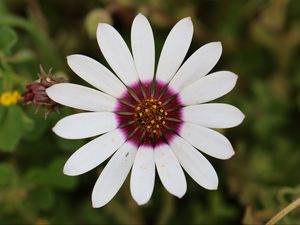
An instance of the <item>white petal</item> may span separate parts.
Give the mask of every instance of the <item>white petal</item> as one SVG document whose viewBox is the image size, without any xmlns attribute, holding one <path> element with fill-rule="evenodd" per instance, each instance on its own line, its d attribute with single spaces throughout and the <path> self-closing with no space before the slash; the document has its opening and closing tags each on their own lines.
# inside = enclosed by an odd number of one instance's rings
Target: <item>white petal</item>
<svg viewBox="0 0 300 225">
<path fill-rule="evenodd" d="M 200 185 L 206 189 L 213 190 L 217 189 L 218 185 L 218 177 L 213 167 L 207 159 L 198 151 L 194 147 L 178 136 L 171 141 L 170 146 L 174 152 L 184 170 Z"/>
<path fill-rule="evenodd" d="M 110 201 L 114 197 L 121 187 L 125 180 L 131 168 L 134 161 L 137 150 L 137 147 L 131 144 L 126 142 L 120 148 L 112 157 L 103 170 L 98 179 L 94 187 L 92 194 L 92 203 L 94 208 L 102 207 Z"/>
<path fill-rule="evenodd" d="M 80 113 L 69 116 L 62 119 L 54 126 L 53 131 L 59 136 L 68 139 L 76 139 L 92 137 L 98 135 L 102 134 L 115 129 L 118 125 L 117 119 L 114 113 L 108 112 L 88 112 L 86 113 Z"/>
<path fill-rule="evenodd" d="M 121 96 L 124 91 L 126 91 L 126 87 L 122 83 L 115 75 L 104 66 L 95 60 L 89 57 L 82 55 L 69 55 L 67 59 L 68 64 L 73 71 L 84 80 L 100 90 L 113 96 L 117 97 Z"/>
<path fill-rule="evenodd" d="M 191 105 L 211 101 L 220 97 L 226 94 L 231 91 L 234 87 L 238 78 L 236 74 L 228 71 L 219 71 L 206 76 L 202 78 L 190 85 L 183 89 L 180 93 L 180 97 L 184 105 Z"/>
<path fill-rule="evenodd" d="M 209 73 L 211 69 L 215 66 L 219 59 L 221 55 L 222 51 L 222 47 L 221 42 L 211 42 L 201 47 L 188 58 L 185 62 L 180 68 L 174 77 L 171 81 L 169 85 L 176 91 L 182 90 L 183 88 Z"/>
<path fill-rule="evenodd" d="M 150 199 L 153 192 L 154 187 L 155 175 L 155 166 L 153 148 L 144 146 L 140 146 L 136 155 L 132 170 L 130 182 L 130 189 L 133 199 L 140 205 L 146 204 L 149 200 Z"/>
<path fill-rule="evenodd" d="M 79 85 L 68 83 L 61 83 L 52 86 L 46 89 L 47 95 L 54 101 L 60 104 L 79 109 L 83 110 L 92 111 L 113 111 L 115 108 L 117 103 L 115 98 L 111 96 L 91 88 L 86 87 Z"/>
<path fill-rule="evenodd" d="M 126 85 L 130 85 L 138 81 L 138 76 L 132 56 L 125 42 L 121 36 L 112 26 L 108 24 L 100 23 L 97 29 L 97 40 L 103 55 L 110 66 L 119 77 Z"/>
<path fill-rule="evenodd" d="M 206 127 L 213 128 L 227 128 L 236 126 L 240 124 L 243 120 L 245 116 L 239 109 L 233 106 L 228 104 L 216 103 L 207 103 L 209 104 L 204 104 L 188 106 L 183 108 L 183 120 L 187 122 L 198 124 Z"/>
<path fill-rule="evenodd" d="M 139 75 L 141 81 L 148 81 L 153 79 L 154 74 L 155 54 L 155 50 L 154 39 L 152 30 L 151 26 L 145 16 L 138 14 L 135 18 L 132 25 L 131 32 L 131 41 L 132 51 L 137 71 Z"/>
<path fill-rule="evenodd" d="M 91 141 L 80 148 L 69 158 L 64 166 L 63 171 L 66 175 L 73 176 L 79 175 L 87 172 L 99 165 L 115 152 L 125 141 L 124 135 L 122 134 L 120 130 L 116 129 L 117 130 L 112 131 L 101 136 Z"/>
<path fill-rule="evenodd" d="M 184 195 L 187 189 L 187 186 L 185 176 L 179 163 L 176 157 L 168 145 L 164 144 L 166 145 L 162 145 L 155 147 L 154 151 L 154 155 L 156 167 L 161 181 L 166 189 L 172 194 L 180 198 Z"/>
<path fill-rule="evenodd" d="M 231 144 L 227 138 L 223 135 L 215 131 L 208 128 L 197 125 L 191 124 L 184 122 L 182 128 L 180 131 L 180 135 L 186 140 L 201 151 L 207 154 L 216 158 L 223 159 L 227 159 L 234 155 L 234 151 Z"/>
<path fill-rule="evenodd" d="M 190 45 L 192 39 L 193 33 L 193 25 L 190 17 L 181 20 L 176 24 L 170 32 L 165 42 L 159 59 L 156 76 L 156 79 L 165 82 L 169 82 L 176 72 L 180 66 L 185 57 Z"/>
</svg>

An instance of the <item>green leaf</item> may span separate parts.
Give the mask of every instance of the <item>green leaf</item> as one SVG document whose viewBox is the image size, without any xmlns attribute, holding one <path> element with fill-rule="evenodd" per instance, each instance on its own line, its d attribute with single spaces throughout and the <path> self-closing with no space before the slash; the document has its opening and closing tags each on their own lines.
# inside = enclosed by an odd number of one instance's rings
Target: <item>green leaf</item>
<svg viewBox="0 0 300 225">
<path fill-rule="evenodd" d="M 5 0 L 0 0 L 0 14 L 5 14 L 7 12 L 7 8 Z"/>
<path fill-rule="evenodd" d="M 28 116 L 34 120 L 34 129 L 33 129 L 29 132 L 26 133 L 24 137 L 25 139 L 26 140 L 31 141 L 31 142 L 39 140 L 42 136 L 49 128 L 50 131 L 49 120 L 45 119 L 45 115 L 43 111 L 36 113 L 36 109 L 34 105 L 30 105 L 29 107 L 28 105 L 26 112 Z"/>
<path fill-rule="evenodd" d="M 1 150 L 7 152 L 13 152 L 24 134 L 32 129 L 33 129 L 33 122 L 22 110 L 19 106 L 15 105 L 7 108 L 4 118 L 4 119 L 0 125 L 0 148 Z"/>
<path fill-rule="evenodd" d="M 22 49 L 20 50 L 14 54 L 11 58 L 12 58 L 11 61 L 13 63 L 22 63 L 35 60 L 36 59 L 35 56 L 34 52 L 30 49 Z"/>
<path fill-rule="evenodd" d="M 63 159 L 59 158 L 52 162 L 48 168 L 47 173 L 48 180 L 50 185 L 57 188 L 62 189 L 73 189 L 77 184 L 77 178 L 64 175 L 62 171 L 65 163 L 65 159 Z"/>
<path fill-rule="evenodd" d="M 4 120 L 5 110 L 5 108 L 1 106 L 0 107 L 0 124 L 2 124 Z"/>
<path fill-rule="evenodd" d="M 44 168 L 31 168 L 26 174 L 24 177 L 24 183 L 33 184 L 34 184 L 38 186 L 42 186 L 47 184 L 47 182 L 48 178 L 44 175 L 46 175 L 45 170 Z"/>
<path fill-rule="evenodd" d="M 59 159 L 61 158 L 54 160 L 48 167 L 44 168 L 33 168 L 29 170 L 25 177 L 25 182 L 29 183 L 33 183 L 39 186 L 46 186 L 50 188 L 65 189 L 72 189 L 76 186 L 77 182 L 77 178 L 75 177 L 71 177 L 64 175 L 62 171 L 64 163 L 65 163 L 65 159 Z"/>
<path fill-rule="evenodd" d="M 86 143 L 86 141 L 82 139 L 75 140 L 71 140 L 63 139 L 59 137 L 56 137 L 57 141 L 56 141 L 59 147 L 63 150 L 67 152 L 73 152 L 78 149 Z"/>
<path fill-rule="evenodd" d="M 0 165 L 0 187 L 3 187 L 11 185 L 16 180 L 17 176 L 16 170 L 15 169 L 11 164 L 7 163 L 3 163 L 1 164 Z"/>
<path fill-rule="evenodd" d="M 18 38 L 16 32 L 11 28 L 7 26 L 0 26 L 0 51 L 2 51 L 5 55 L 9 55 L 13 46 L 16 44 Z"/>
<path fill-rule="evenodd" d="M 54 194 L 52 190 L 46 187 L 42 187 L 44 188 L 39 188 L 32 192 L 29 199 L 27 200 L 32 204 L 33 204 L 35 208 L 43 210 L 47 210 L 51 208 L 52 208 L 53 204 L 54 204 L 55 198 Z"/>
</svg>

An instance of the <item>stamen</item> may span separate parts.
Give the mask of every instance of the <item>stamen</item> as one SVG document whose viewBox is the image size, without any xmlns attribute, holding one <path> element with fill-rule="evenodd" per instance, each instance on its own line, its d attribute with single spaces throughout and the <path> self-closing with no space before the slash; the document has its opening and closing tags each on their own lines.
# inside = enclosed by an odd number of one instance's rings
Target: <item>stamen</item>
<svg viewBox="0 0 300 225">
<path fill-rule="evenodd" d="M 145 100 L 146 98 L 147 100 L 147 97 L 145 89 L 143 84 L 141 83 L 140 83 L 142 94 Z"/>
<path fill-rule="evenodd" d="M 166 123 L 166 117 L 168 114 L 164 108 L 162 106 L 162 101 L 159 101 L 153 98 L 152 98 L 144 100 L 135 107 L 134 115 L 136 122 L 137 126 L 138 126 L 145 131 L 155 138 L 156 137 L 161 137 L 162 135 L 162 129 Z"/>
<path fill-rule="evenodd" d="M 123 123 L 118 127 L 122 128 L 127 127 L 135 123 L 135 121 L 129 121 L 124 123 Z"/>
<path fill-rule="evenodd" d="M 176 122 L 182 122 L 180 120 L 175 118 L 169 118 L 171 117 L 167 118 L 166 119 L 166 120 Z"/>
<path fill-rule="evenodd" d="M 136 108 L 135 107 L 134 105 L 129 103 L 128 101 L 121 99 L 120 98 L 120 102 L 123 103 L 123 104 L 128 106 L 132 108 Z"/>
<path fill-rule="evenodd" d="M 132 115 L 134 113 L 130 112 L 115 112 L 119 115 Z"/>
<path fill-rule="evenodd" d="M 140 128 L 141 127 L 137 127 L 128 135 L 128 139 L 131 139 Z"/>
<path fill-rule="evenodd" d="M 143 143 L 146 135 L 146 131 L 143 131 L 143 132 L 140 138 L 139 143 L 139 144 Z"/>
<path fill-rule="evenodd" d="M 176 95 L 175 95 L 171 97 L 163 103 L 163 107 L 164 106 L 168 104 L 174 100 L 175 98 L 176 100 Z"/>
<path fill-rule="evenodd" d="M 163 97 L 167 90 L 167 86 L 165 86 L 161 92 L 158 98 L 158 100 L 159 100 Z"/>
<path fill-rule="evenodd" d="M 134 91 L 135 90 L 133 90 L 130 88 L 128 88 L 128 92 L 132 97 L 133 98 L 139 103 L 142 102 L 140 100 Z"/>
</svg>

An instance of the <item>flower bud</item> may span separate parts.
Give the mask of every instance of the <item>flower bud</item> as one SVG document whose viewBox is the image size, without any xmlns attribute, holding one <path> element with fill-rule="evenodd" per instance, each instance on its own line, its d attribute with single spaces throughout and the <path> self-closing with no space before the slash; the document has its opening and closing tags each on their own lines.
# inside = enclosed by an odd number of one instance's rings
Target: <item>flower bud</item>
<svg viewBox="0 0 300 225">
<path fill-rule="evenodd" d="M 27 105 L 31 103 L 37 106 L 37 112 L 41 106 L 47 110 L 45 116 L 47 116 L 49 112 L 56 111 L 57 113 L 60 106 L 61 105 L 49 98 L 46 92 L 46 89 L 51 86 L 55 84 L 66 82 L 67 82 L 67 80 L 63 78 L 56 77 L 51 73 L 51 69 L 50 69 L 47 74 L 42 67 L 41 65 L 40 68 L 40 74 L 38 74 L 39 78 L 38 80 L 31 82 L 26 85 L 26 90 L 24 94 L 23 92 L 22 98 L 23 96 L 22 101 L 23 105 Z"/>
</svg>

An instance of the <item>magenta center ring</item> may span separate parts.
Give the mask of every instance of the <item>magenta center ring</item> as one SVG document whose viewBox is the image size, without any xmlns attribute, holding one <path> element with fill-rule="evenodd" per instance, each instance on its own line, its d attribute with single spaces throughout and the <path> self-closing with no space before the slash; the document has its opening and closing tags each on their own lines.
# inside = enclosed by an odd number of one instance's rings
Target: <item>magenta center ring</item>
<svg viewBox="0 0 300 225">
<path fill-rule="evenodd" d="M 127 139 L 129 141 L 137 146 L 144 145 L 156 146 L 170 141 L 174 137 L 176 133 L 179 133 L 182 123 L 182 105 L 177 94 L 173 91 L 164 83 L 155 81 L 154 83 L 150 81 L 148 82 L 139 83 L 129 86 L 127 90 L 118 100 L 118 104 L 115 111 L 118 120 L 119 126 Z"/>
</svg>

